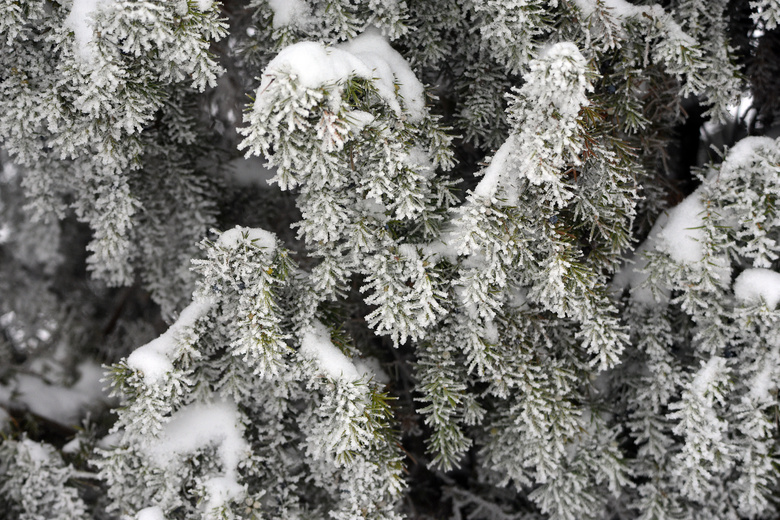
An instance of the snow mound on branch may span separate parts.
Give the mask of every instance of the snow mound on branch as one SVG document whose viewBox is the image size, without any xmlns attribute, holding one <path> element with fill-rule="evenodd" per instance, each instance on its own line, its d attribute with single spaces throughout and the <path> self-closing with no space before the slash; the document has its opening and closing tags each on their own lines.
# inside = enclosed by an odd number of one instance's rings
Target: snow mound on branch
<svg viewBox="0 0 780 520">
<path fill-rule="evenodd" d="M 84 362 L 78 366 L 79 379 L 73 386 L 69 387 L 48 384 L 41 377 L 30 374 L 18 374 L 6 385 L 0 385 L 0 405 L 9 406 L 22 406 L 31 412 L 47 419 L 64 425 L 77 424 L 91 406 L 107 399 L 107 395 L 103 391 L 101 380 L 104 374 L 100 366 L 91 362 Z M 0 429 L 2 429 L 2 417 L 0 417 Z"/>
<path fill-rule="evenodd" d="M 149 385 L 158 383 L 164 375 L 173 369 L 172 358 L 183 334 L 192 328 L 198 320 L 207 314 L 214 304 L 213 300 L 205 299 L 194 301 L 182 311 L 181 315 L 171 327 L 159 337 L 147 344 L 138 348 L 128 356 L 127 363 L 129 367 L 142 373 L 145 383 Z"/>
<path fill-rule="evenodd" d="M 304 333 L 301 343 L 300 354 L 303 358 L 313 361 L 321 372 L 335 380 L 343 379 L 349 381 L 355 381 L 361 378 L 361 373 L 352 361 L 343 354 L 332 342 L 329 329 L 319 321 L 315 321 L 308 332 Z"/>
<path fill-rule="evenodd" d="M 743 271 L 736 279 L 733 286 L 735 297 L 739 300 L 745 302 L 754 302 L 763 300 L 770 309 L 775 309 L 780 301 L 780 273 L 768 269 L 758 268 L 753 268 Z"/>
<path fill-rule="evenodd" d="M 658 235 L 658 245 L 660 249 L 666 252 L 676 261 L 680 263 L 695 263 L 701 261 L 704 255 L 702 244 L 705 238 L 703 227 L 704 223 L 702 218 L 705 208 L 701 200 L 698 189 L 668 212 L 668 219 L 665 225 Z"/>
<path fill-rule="evenodd" d="M 222 233 L 216 243 L 227 248 L 237 248 L 244 238 L 251 242 L 257 247 L 265 249 L 269 254 L 274 252 L 276 248 L 276 242 L 275 235 L 261 228 L 249 228 L 238 226 Z"/>
<path fill-rule="evenodd" d="M 647 253 L 656 249 L 659 234 L 668 221 L 668 213 L 662 213 L 656 221 L 646 239 L 636 250 L 633 255 L 627 262 L 615 275 L 611 283 L 613 290 L 619 291 L 630 289 L 632 301 L 649 306 L 655 305 L 656 298 L 652 290 L 644 284 L 650 276 L 645 271 L 648 264 Z M 668 296 L 667 292 L 658 296 L 666 303 Z"/>
<path fill-rule="evenodd" d="M 175 458 L 192 454 L 208 447 L 216 448 L 216 453 L 223 473 L 204 480 L 203 485 L 207 492 L 207 499 L 204 506 L 205 512 L 220 507 L 243 493 L 244 489 L 238 482 L 238 465 L 247 455 L 250 449 L 243 437 L 244 427 L 241 416 L 235 404 L 226 402 L 205 403 L 194 403 L 182 408 L 173 414 L 158 438 L 151 440 L 145 448 L 146 455 L 161 467 L 167 466 Z"/>
<path fill-rule="evenodd" d="M 303 86 L 312 89 L 335 85 L 352 77 L 374 80 L 374 84 L 382 98 L 397 115 L 405 114 L 410 121 L 417 122 L 424 118 L 424 89 L 409 65 L 399 53 L 392 48 L 384 37 L 375 29 L 371 28 L 352 40 L 335 47 L 330 47 L 314 42 L 302 42 L 291 45 L 282 50 L 268 65 L 263 75 L 256 104 L 264 102 L 262 94 L 275 79 L 276 74 L 285 73 L 295 77 Z"/>
<path fill-rule="evenodd" d="M 740 168 L 747 166 L 758 159 L 757 151 L 766 150 L 773 150 L 777 148 L 778 142 L 768 137 L 750 136 L 742 139 L 729 149 L 726 157 L 722 164 L 720 169 L 717 174 L 721 179 L 725 180 L 740 174 Z"/>
<path fill-rule="evenodd" d="M 157 506 L 148 507 L 139 511 L 136 515 L 136 520 L 166 520 L 165 516 L 161 508 Z"/>
<path fill-rule="evenodd" d="M 273 12 L 273 28 L 276 29 L 283 26 L 293 25 L 298 26 L 304 26 L 309 19 L 311 14 L 310 6 L 302 0 L 268 0 L 268 4 Z"/>
<path fill-rule="evenodd" d="M 71 11 L 64 21 L 64 26 L 73 31 L 76 42 L 76 47 L 78 56 L 85 61 L 89 61 L 93 56 L 92 42 L 94 35 L 94 18 L 96 13 L 106 5 L 113 3 L 115 0 L 73 0 Z"/>
</svg>

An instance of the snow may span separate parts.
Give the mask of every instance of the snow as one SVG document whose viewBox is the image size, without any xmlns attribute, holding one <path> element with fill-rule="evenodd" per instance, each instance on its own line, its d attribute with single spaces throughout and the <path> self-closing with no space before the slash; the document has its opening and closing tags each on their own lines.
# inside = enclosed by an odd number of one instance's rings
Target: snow
<svg viewBox="0 0 780 520">
<path fill-rule="evenodd" d="M 223 232 L 217 241 L 217 244 L 227 248 L 236 248 L 244 240 L 244 236 L 257 247 L 265 249 L 267 253 L 271 254 L 275 251 L 276 245 L 275 235 L 260 228 L 249 228 L 238 226 L 230 230 Z"/>
<path fill-rule="evenodd" d="M 159 383 L 163 376 L 173 369 L 172 360 L 181 337 L 187 330 L 192 328 L 200 318 L 206 315 L 214 304 L 213 300 L 203 299 L 193 301 L 188 307 L 183 310 L 180 316 L 172 326 L 159 337 L 147 344 L 135 350 L 127 359 L 127 365 L 131 368 L 140 372 L 146 384 L 150 385 Z"/>
<path fill-rule="evenodd" d="M 45 464 L 49 461 L 49 454 L 43 444 L 35 442 L 29 439 L 25 439 L 19 442 L 20 452 L 23 448 L 33 465 L 38 466 Z"/>
<path fill-rule="evenodd" d="M 243 438 L 243 426 L 240 415 L 234 403 L 217 402 L 208 404 L 194 403 L 180 409 L 171 416 L 157 439 L 153 440 L 147 450 L 148 454 L 153 456 L 155 461 L 162 466 L 176 456 L 189 454 L 208 446 L 216 446 L 219 459 L 226 476 L 235 476 L 239 462 L 243 459 L 248 446 Z"/>
<path fill-rule="evenodd" d="M 271 85 L 277 73 L 286 73 L 295 77 L 302 86 L 313 89 L 337 84 L 351 77 L 373 80 L 380 96 L 391 108 L 399 116 L 405 113 L 409 120 L 416 122 L 424 118 L 425 99 L 423 86 L 417 79 L 409 65 L 400 54 L 393 49 L 386 40 L 376 29 L 370 28 L 353 40 L 335 47 L 330 47 L 314 42 L 302 42 L 291 45 L 282 50 L 268 65 L 263 75 L 256 104 L 264 102 L 262 94 Z M 402 111 L 400 100 L 402 100 L 406 111 Z"/>
<path fill-rule="evenodd" d="M 389 384 L 391 380 L 389 376 L 382 368 L 378 360 L 372 357 L 366 357 L 354 361 L 354 366 L 362 378 L 367 379 L 372 379 L 376 382 L 385 385 Z"/>
<path fill-rule="evenodd" d="M 697 190 L 668 212 L 668 219 L 664 227 L 657 237 L 659 249 L 665 251 L 676 261 L 680 263 L 695 263 L 701 261 L 704 255 L 702 245 L 705 236 L 702 228 L 703 224 L 702 214 L 706 211 L 700 197 L 699 190 Z"/>
<path fill-rule="evenodd" d="M 66 454 L 75 454 L 79 452 L 81 448 L 81 442 L 79 438 L 74 438 L 63 446 L 61 451 Z"/>
<path fill-rule="evenodd" d="M 496 194 L 503 172 L 508 170 L 507 164 L 515 147 L 515 140 L 511 135 L 496 152 L 492 158 L 487 168 L 485 168 L 482 180 L 478 183 L 473 192 L 475 196 L 490 200 Z"/>
<path fill-rule="evenodd" d="M 615 290 L 621 291 L 627 288 L 631 290 L 631 297 L 634 302 L 650 306 L 655 304 L 656 300 L 652 290 L 644 285 L 648 278 L 648 274 L 644 271 L 648 263 L 646 252 L 656 250 L 658 235 L 665 226 L 668 220 L 668 213 L 662 213 L 655 222 L 646 240 L 637 248 L 632 257 L 628 259 L 626 263 L 615 275 L 610 285 Z M 665 301 L 666 297 L 661 299 Z"/>
<path fill-rule="evenodd" d="M 329 329 L 319 321 L 315 321 L 303 336 L 299 353 L 303 358 L 313 361 L 322 372 L 329 377 L 335 380 L 341 379 L 349 381 L 354 381 L 361 378 L 361 374 L 351 360 L 344 355 L 331 341 Z"/>
<path fill-rule="evenodd" d="M 703 398 L 706 393 L 712 389 L 713 385 L 716 385 L 722 378 L 722 373 L 728 370 L 725 358 L 714 356 L 705 363 L 702 361 L 702 366 L 696 374 L 691 384 L 691 389 L 693 393 Z"/>
<path fill-rule="evenodd" d="M 64 26 L 73 31 L 76 42 L 76 46 L 78 54 L 83 60 L 88 61 L 92 58 L 93 52 L 91 45 L 94 34 L 94 17 L 98 10 L 109 3 L 113 3 L 114 0 L 73 0 L 71 11 L 64 21 Z"/>
<path fill-rule="evenodd" d="M 215 447 L 217 456 L 221 465 L 222 474 L 203 481 L 203 485 L 209 495 L 205 506 L 207 510 L 219 507 L 243 492 L 243 486 L 237 483 L 239 463 L 247 457 L 250 449 L 243 437 L 244 427 L 241 416 L 235 404 L 222 401 L 213 403 L 194 403 L 182 408 L 173 414 L 157 439 L 151 439 L 145 448 L 146 455 L 160 467 L 166 466 L 176 457 L 192 454 L 206 447 Z"/>
<path fill-rule="evenodd" d="M 751 136 L 743 138 L 739 141 L 729 150 L 725 159 L 721 166 L 719 174 L 720 178 L 725 180 L 739 174 L 738 170 L 742 167 L 747 166 L 757 159 L 755 151 L 763 148 L 772 149 L 778 147 L 778 142 L 772 138 L 766 137 Z"/>
<path fill-rule="evenodd" d="M 213 4 L 213 0 L 198 0 L 198 7 L 201 12 L 205 12 L 211 9 L 211 8 Z"/>
<path fill-rule="evenodd" d="M 360 132 L 364 127 L 372 122 L 375 118 L 373 115 L 367 112 L 358 110 L 352 110 L 347 113 L 347 119 L 354 133 Z"/>
<path fill-rule="evenodd" d="M 4 406 L 21 406 L 28 410 L 32 413 L 58 423 L 67 425 L 78 424 L 86 411 L 92 406 L 107 399 L 101 380 L 104 374 L 100 366 L 91 362 L 86 362 L 79 365 L 77 369 L 80 375 L 78 381 L 70 387 L 49 384 L 39 377 L 31 374 L 18 374 L 6 385 L 0 385 L 0 403 Z"/>
<path fill-rule="evenodd" d="M 136 520 L 166 520 L 165 516 L 161 508 L 157 506 L 148 507 L 139 511 L 136 515 Z"/>
<path fill-rule="evenodd" d="M 332 85 L 352 75 L 365 78 L 371 78 L 372 74 L 370 69 L 359 59 L 347 52 L 336 48 L 329 48 L 319 43 L 311 42 L 300 42 L 284 48 L 268 65 L 262 79 L 258 92 L 264 92 L 273 80 L 275 73 L 284 72 L 294 75 L 302 86 L 313 89 L 326 85 Z M 263 98 L 261 93 L 257 99 Z"/>
<path fill-rule="evenodd" d="M 768 403 L 772 401 L 772 390 L 776 389 L 778 384 L 776 375 L 777 371 L 777 356 L 775 351 L 770 363 L 766 363 L 763 367 L 761 371 L 756 374 L 751 381 L 749 386 L 750 390 L 750 397 L 755 401 L 759 403 Z"/>
<path fill-rule="evenodd" d="M 623 0 L 602 0 L 601 2 L 610 14 L 621 19 L 639 15 L 647 10 L 647 8 L 642 7 L 631 4 Z M 575 3 L 580 9 L 586 17 L 591 16 L 596 9 L 597 0 L 575 0 Z"/>
<path fill-rule="evenodd" d="M 780 301 L 780 273 L 768 269 L 758 268 L 751 268 L 744 271 L 736 278 L 733 288 L 735 296 L 738 300 L 745 302 L 757 302 L 763 300 L 770 309 L 775 309 Z"/>
<path fill-rule="evenodd" d="M 206 491 L 207 499 L 204 510 L 207 511 L 217 508 L 230 501 L 242 496 L 245 492 L 244 486 L 240 485 L 235 479 L 224 477 L 214 477 L 204 482 L 203 485 Z"/>
<path fill-rule="evenodd" d="M 373 70 L 378 79 L 377 86 L 380 94 L 396 112 L 400 114 L 400 107 L 396 108 L 396 84 L 398 85 L 397 96 L 403 100 L 410 121 L 417 122 L 423 119 L 425 104 L 424 89 L 409 65 L 403 57 L 389 45 L 387 41 L 376 28 L 369 28 L 364 33 L 352 40 L 339 46 L 357 57 Z"/>
<path fill-rule="evenodd" d="M 290 25 L 303 26 L 308 20 L 310 16 L 310 9 L 307 3 L 301 0 L 268 0 L 268 4 L 274 13 L 273 18 L 273 28 L 277 28 Z"/>
</svg>

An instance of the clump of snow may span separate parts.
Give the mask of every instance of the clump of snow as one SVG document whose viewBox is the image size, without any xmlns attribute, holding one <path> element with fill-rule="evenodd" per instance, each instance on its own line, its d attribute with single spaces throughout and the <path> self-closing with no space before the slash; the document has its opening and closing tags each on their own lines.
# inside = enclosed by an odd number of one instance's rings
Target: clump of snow
<svg viewBox="0 0 780 520">
<path fill-rule="evenodd" d="M 198 7 L 201 12 L 205 12 L 211 9 L 211 8 L 213 4 L 213 0 L 198 0 Z"/>
<path fill-rule="evenodd" d="M 48 462 L 50 457 L 49 453 L 42 443 L 35 442 L 29 439 L 20 440 L 19 446 L 20 452 L 24 452 L 34 466 L 40 466 Z"/>
<path fill-rule="evenodd" d="M 256 246 L 264 249 L 269 253 L 274 253 L 276 246 L 275 236 L 271 233 L 260 228 L 249 228 L 237 226 L 230 230 L 223 232 L 217 241 L 217 244 L 227 248 L 233 248 L 237 247 L 245 237 Z"/>
<path fill-rule="evenodd" d="M 704 254 L 702 244 L 705 237 L 702 216 L 705 212 L 705 208 L 701 200 L 699 190 L 697 190 L 668 212 L 668 219 L 665 225 L 657 237 L 659 249 L 665 251 L 676 261 L 682 263 L 695 263 L 702 260 Z"/>
<path fill-rule="evenodd" d="M 370 28 L 356 38 L 339 46 L 358 58 L 373 70 L 378 80 L 377 87 L 381 95 L 396 112 L 400 114 L 400 108 L 396 100 L 398 96 L 402 100 L 407 111 L 410 120 L 416 122 L 423 119 L 425 103 L 424 89 L 409 65 L 403 57 L 389 45 L 387 41 L 376 28 Z M 398 87 L 396 96 L 396 86 Z"/>
<path fill-rule="evenodd" d="M 733 288 L 736 299 L 746 302 L 754 302 L 763 300 L 770 309 L 775 309 L 780 301 L 780 273 L 768 269 L 760 268 L 751 268 L 744 271 L 736 278 Z"/>
<path fill-rule="evenodd" d="M 89 362 L 85 362 L 78 366 L 79 379 L 72 387 L 66 387 L 49 384 L 39 377 L 31 374 L 18 374 L 6 385 L 0 385 L 0 404 L 7 405 L 22 406 L 31 412 L 52 421 L 67 425 L 78 423 L 86 411 L 97 403 L 104 402 L 107 398 L 101 382 L 103 371 L 99 365 Z"/>
<path fill-rule="evenodd" d="M 369 124 L 374 121 L 375 117 L 371 114 L 367 112 L 358 110 L 353 110 L 347 113 L 347 119 L 354 133 L 360 132 L 363 128 Z"/>
<path fill-rule="evenodd" d="M 248 446 L 243 437 L 244 426 L 235 404 L 226 402 L 205 403 L 194 403 L 180 409 L 171 416 L 157 439 L 151 441 L 146 451 L 161 465 L 177 456 L 193 453 L 202 448 L 209 446 L 216 446 L 219 459 L 226 476 L 235 476 L 239 462 L 244 458 Z"/>
<path fill-rule="evenodd" d="M 300 0 L 268 0 L 268 4 L 273 12 L 273 28 L 277 28 L 290 25 L 302 26 L 306 24 L 311 15 L 311 11 L 308 4 L 304 1 Z"/>
<path fill-rule="evenodd" d="M 515 147 L 515 140 L 511 135 L 496 152 L 490 161 L 488 167 L 483 170 L 483 178 L 473 190 L 475 196 L 490 200 L 497 192 L 502 173 L 506 171 L 511 154 Z"/>
<path fill-rule="evenodd" d="M 630 289 L 632 301 L 650 306 L 655 304 L 656 300 L 652 290 L 645 285 L 649 275 L 645 272 L 648 262 L 646 252 L 656 250 L 658 235 L 665 226 L 668 220 L 668 213 L 662 213 L 655 222 L 647 238 L 635 251 L 632 257 L 628 259 L 626 263 L 615 275 L 611 283 L 613 290 L 621 291 L 625 289 Z"/>
<path fill-rule="evenodd" d="M 113 3 L 114 0 L 73 0 L 71 11 L 64 21 L 64 26 L 74 32 L 78 54 L 83 60 L 90 60 L 93 55 L 93 51 L 91 47 L 94 35 L 94 18 L 96 13 L 107 4 Z"/>
<path fill-rule="evenodd" d="M 773 149 L 778 146 L 778 142 L 772 138 L 759 136 L 750 136 L 742 139 L 735 144 L 728 152 L 723 162 L 719 171 L 720 178 L 725 180 L 739 174 L 738 170 L 756 160 L 756 151 L 764 148 L 769 149 Z"/>
<path fill-rule="evenodd" d="M 206 315 L 214 304 L 213 300 L 203 299 L 194 301 L 182 311 L 181 315 L 169 329 L 159 337 L 147 344 L 137 349 L 128 356 L 127 363 L 129 367 L 142 373 L 144 380 L 147 385 L 157 384 L 163 377 L 167 373 L 173 369 L 172 358 L 179 343 L 182 334 L 193 327 L 199 319 Z"/>
<path fill-rule="evenodd" d="M 295 76 L 300 83 L 305 87 L 314 89 L 324 85 L 333 85 L 346 78 L 353 76 L 368 78 L 373 77 L 370 69 L 361 60 L 347 52 L 338 48 L 329 48 L 322 44 L 314 42 L 300 42 L 284 48 L 268 65 L 264 73 L 258 92 L 263 93 L 275 78 L 276 73 L 285 72 Z M 262 93 L 257 98 L 262 101 Z"/>
<path fill-rule="evenodd" d="M 243 487 L 238 482 L 238 465 L 249 454 L 249 446 L 243 437 L 244 427 L 241 415 L 234 403 L 223 402 L 207 403 L 194 403 L 180 409 L 172 415 L 159 436 L 150 440 L 144 448 L 147 456 L 159 466 L 166 466 L 175 458 L 195 453 L 207 447 L 216 448 L 216 452 L 221 468 L 222 474 L 216 475 L 201 482 L 209 495 L 205 506 L 207 510 L 222 506 L 226 502 L 241 494 Z"/>
<path fill-rule="evenodd" d="M 141 510 L 136 514 L 136 520 L 166 520 L 165 516 L 162 510 L 159 506 L 154 506 L 152 507 L 148 507 Z"/>
<path fill-rule="evenodd" d="M 729 370 L 727 366 L 726 359 L 721 357 L 714 356 L 705 363 L 702 363 L 702 366 L 696 374 L 691 384 L 691 389 L 693 393 L 702 398 L 716 386 L 722 381 L 724 376 Z"/>
<path fill-rule="evenodd" d="M 204 510 L 207 511 L 217 508 L 241 496 L 245 493 L 245 488 L 234 479 L 226 477 L 214 477 L 202 483 L 206 491 L 207 499 L 204 506 Z"/>
<path fill-rule="evenodd" d="M 376 382 L 384 385 L 389 384 L 391 380 L 389 376 L 382 368 L 378 360 L 372 357 L 366 357 L 354 361 L 354 365 L 361 377 L 365 379 L 372 379 Z"/>
<path fill-rule="evenodd" d="M 354 381 L 361 378 L 361 374 L 351 360 L 344 355 L 332 342 L 328 328 L 319 321 L 315 321 L 303 336 L 299 353 L 303 358 L 313 361 L 324 374 L 335 380 L 341 379 L 349 381 Z"/>
<path fill-rule="evenodd" d="M 67 443 L 62 447 L 62 452 L 68 454 L 74 454 L 78 453 L 81 448 L 81 442 L 78 437 L 73 439 Z"/>
<path fill-rule="evenodd" d="M 575 4 L 581 9 L 586 18 L 592 15 L 596 11 L 597 3 L 601 3 L 608 11 L 611 15 L 620 18 L 625 18 L 639 15 L 647 9 L 629 3 L 624 0 L 602 0 L 598 2 L 595 0 L 575 0 Z"/>
<path fill-rule="evenodd" d="M 772 401 L 771 391 L 777 388 L 778 384 L 777 380 L 778 364 L 778 356 L 774 355 L 772 361 L 774 362 L 765 364 L 761 371 L 754 376 L 750 384 L 750 397 L 755 401 L 761 403 L 766 403 Z"/>
<path fill-rule="evenodd" d="M 424 109 L 425 103 L 423 86 L 417 79 L 409 65 L 399 53 L 395 51 L 378 31 L 372 28 L 350 41 L 335 47 L 330 47 L 314 42 L 302 42 L 291 45 L 282 50 L 268 65 L 263 75 L 256 104 L 264 102 L 262 93 L 269 88 L 277 73 L 286 73 L 296 77 L 302 86 L 313 89 L 337 84 L 351 77 L 373 80 L 379 94 L 397 115 L 402 115 L 401 100 L 406 110 L 405 115 L 412 121 L 419 121 L 424 118 Z"/>
</svg>

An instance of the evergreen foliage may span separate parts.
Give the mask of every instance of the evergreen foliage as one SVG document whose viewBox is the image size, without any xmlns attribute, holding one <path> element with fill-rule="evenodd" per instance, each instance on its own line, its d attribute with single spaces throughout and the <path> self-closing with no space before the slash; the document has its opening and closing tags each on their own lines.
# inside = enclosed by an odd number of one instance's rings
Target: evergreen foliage
<svg viewBox="0 0 780 520">
<path fill-rule="evenodd" d="M 608 0 L 0 0 L 0 491 L 0 509 L 18 519 L 399 519 L 403 518 L 723 520 L 766 519 L 780 516 L 780 400 L 780 124 L 780 7 L 776 1 L 674 0 L 660 4 Z"/>
</svg>

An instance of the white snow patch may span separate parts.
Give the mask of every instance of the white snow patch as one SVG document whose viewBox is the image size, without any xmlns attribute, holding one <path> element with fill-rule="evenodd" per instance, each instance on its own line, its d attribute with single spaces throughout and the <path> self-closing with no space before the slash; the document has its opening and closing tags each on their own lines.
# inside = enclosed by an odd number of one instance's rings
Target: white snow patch
<svg viewBox="0 0 780 520">
<path fill-rule="evenodd" d="M 198 7 L 201 12 L 205 12 L 211 9 L 211 8 L 213 4 L 213 0 L 198 0 Z"/>
<path fill-rule="evenodd" d="M 284 48 L 268 65 L 262 79 L 258 92 L 263 93 L 274 80 L 275 73 L 285 72 L 295 76 L 300 83 L 305 87 L 314 89 L 324 85 L 333 85 L 344 79 L 354 75 L 363 78 L 373 78 L 372 72 L 362 61 L 348 52 L 337 48 L 329 48 L 319 43 L 311 42 L 300 42 Z M 258 101 L 262 99 L 262 94 L 259 94 Z"/>
<path fill-rule="evenodd" d="M 770 362 L 765 364 L 761 371 L 755 375 L 750 383 L 750 397 L 755 401 L 759 403 L 769 403 L 772 399 L 771 391 L 778 387 L 777 374 L 778 368 L 776 351 L 772 353 L 776 355 L 771 356 Z"/>
<path fill-rule="evenodd" d="M 646 240 L 637 248 L 632 257 L 628 258 L 625 264 L 615 275 L 610 285 L 614 290 L 621 291 L 625 289 L 630 289 L 631 298 L 635 302 L 650 306 L 656 305 L 656 300 L 652 290 L 645 285 L 649 275 L 645 272 L 648 262 L 646 252 L 656 250 L 658 235 L 668 221 L 668 213 L 662 213 L 655 222 Z M 668 298 L 668 294 L 659 295 L 664 303 Z"/>
<path fill-rule="evenodd" d="M 729 150 L 725 159 L 719 171 L 719 175 L 721 179 L 728 179 L 736 175 L 740 175 L 738 171 L 741 167 L 748 166 L 757 159 L 756 155 L 756 151 L 762 149 L 775 149 L 778 145 L 778 141 L 768 137 L 751 136 L 743 138 L 739 141 Z"/>
<path fill-rule="evenodd" d="M 392 48 L 378 30 L 371 28 L 351 41 L 334 47 L 327 47 L 317 42 L 302 42 L 291 45 L 282 50 L 268 65 L 263 75 L 255 104 L 260 107 L 263 102 L 262 93 L 269 88 L 277 73 L 286 73 L 297 78 L 302 86 L 313 89 L 336 84 L 351 77 L 373 80 L 379 94 L 397 115 L 405 113 L 409 120 L 417 122 L 423 119 L 425 102 L 423 86 L 417 79 L 409 65 L 399 53 Z M 406 111 L 401 110 L 401 99 Z"/>
<path fill-rule="evenodd" d="M 94 35 L 94 18 L 97 12 L 105 6 L 113 2 L 115 0 L 73 0 L 71 11 L 64 21 L 64 26 L 73 31 L 76 42 L 77 54 L 84 60 L 89 61 L 93 56 L 93 50 L 91 46 Z"/>
<path fill-rule="evenodd" d="M 48 462 L 50 458 L 49 453 L 44 445 L 33 441 L 29 439 L 23 439 L 19 444 L 20 452 L 23 450 L 26 454 L 34 466 L 40 466 Z"/>
<path fill-rule="evenodd" d="M 489 200 L 495 196 L 503 173 L 508 169 L 507 164 L 515 147 L 515 143 L 516 139 L 511 135 L 496 152 L 490 161 L 488 167 L 483 170 L 483 177 L 473 191 L 473 195 Z"/>
<path fill-rule="evenodd" d="M 691 390 L 700 397 L 704 397 L 707 392 L 722 379 L 722 374 L 728 370 L 727 364 L 725 358 L 714 356 L 705 363 L 702 363 L 702 366 L 696 374 L 691 383 Z"/>
<path fill-rule="evenodd" d="M 136 514 L 136 520 L 167 520 L 162 510 L 159 506 L 154 506 L 152 507 L 148 507 L 141 510 Z"/>
<path fill-rule="evenodd" d="M 61 452 L 68 454 L 73 454 L 77 453 L 81 448 L 81 442 L 79 438 L 74 438 L 63 446 Z"/>
<path fill-rule="evenodd" d="M 244 236 L 257 247 L 265 249 L 270 254 L 274 252 L 276 247 L 275 235 L 260 228 L 250 228 L 238 226 L 230 230 L 223 232 L 216 243 L 227 248 L 235 248 L 243 241 Z"/>
<path fill-rule="evenodd" d="M 182 334 L 193 327 L 199 319 L 207 314 L 215 302 L 210 299 L 194 300 L 189 306 L 185 308 L 174 324 L 164 333 L 159 337 L 147 344 L 138 348 L 128 356 L 127 363 L 129 367 L 142 373 L 146 385 L 157 384 L 164 375 L 173 369 L 172 359 L 179 344 Z"/>
<path fill-rule="evenodd" d="M 383 385 L 389 384 L 391 380 L 387 373 L 382 368 L 378 360 L 372 357 L 367 357 L 365 358 L 361 358 L 354 361 L 354 365 L 361 377 L 367 379 L 373 379 L 374 381 Z"/>
<path fill-rule="evenodd" d="M 303 26 L 309 21 L 311 13 L 308 3 L 301 0 L 268 0 L 268 4 L 274 13 L 273 18 L 273 28 L 277 28 L 290 25 Z"/>
<path fill-rule="evenodd" d="M 216 477 L 203 482 L 204 489 L 205 487 L 207 499 L 203 510 L 208 511 L 220 507 L 230 501 L 242 496 L 245 492 L 245 488 L 234 479 L 225 477 Z"/>
<path fill-rule="evenodd" d="M 249 455 L 249 444 L 243 439 L 244 426 L 239 412 L 234 403 L 217 402 L 208 404 L 194 403 L 182 408 L 173 414 L 157 439 L 152 438 L 143 448 L 148 458 L 160 467 L 168 465 L 176 457 L 192 454 L 206 447 L 215 447 L 222 473 L 204 481 L 203 485 L 206 490 L 208 498 L 204 505 L 206 511 L 220 507 L 228 501 L 240 496 L 244 489 L 238 482 L 238 464 Z"/>
<path fill-rule="evenodd" d="M 352 129 L 353 133 L 357 134 L 367 125 L 374 121 L 375 117 L 371 114 L 367 112 L 358 110 L 352 110 L 347 113 L 347 121 L 349 122 Z"/>
<path fill-rule="evenodd" d="M 706 211 L 700 197 L 699 190 L 697 190 L 668 212 L 668 220 L 658 236 L 658 247 L 669 254 L 673 259 L 680 263 L 695 263 L 703 260 L 703 252 L 702 243 L 705 238 L 702 215 Z"/>
<path fill-rule="evenodd" d="M 303 336 L 299 352 L 302 357 L 315 362 L 318 368 L 329 377 L 335 380 L 342 379 L 349 381 L 354 381 L 361 378 L 361 374 L 354 364 L 331 342 L 329 329 L 319 321 L 315 321 Z"/>
<path fill-rule="evenodd" d="M 458 255 L 457 248 L 453 245 L 459 237 L 458 229 L 450 227 L 444 231 L 439 239 L 430 243 L 421 246 L 424 255 L 429 258 L 432 262 L 437 262 L 441 260 L 446 260 L 454 264 L 457 262 Z"/>
<path fill-rule="evenodd" d="M 607 8 L 608 12 L 612 15 L 619 18 L 625 18 L 639 15 L 647 9 L 629 3 L 624 0 L 602 0 L 603 6 Z M 595 12 L 597 3 L 596 0 L 575 0 L 575 3 L 580 9 L 586 17 L 591 16 Z"/>
<path fill-rule="evenodd" d="M 733 288 L 736 299 L 746 302 L 755 302 L 763 300 L 770 309 L 775 309 L 780 301 L 780 273 L 768 269 L 758 268 L 751 268 L 744 271 L 736 278 Z"/>
<path fill-rule="evenodd" d="M 390 45 L 377 29 L 372 27 L 356 38 L 341 45 L 341 48 L 351 53 L 365 63 L 378 77 L 377 87 L 383 97 L 394 110 L 400 113 L 400 106 L 397 109 L 396 90 L 397 85 L 397 95 L 403 102 L 411 121 L 417 122 L 423 119 L 425 104 L 424 89 L 406 60 L 397 52 Z"/>
<path fill-rule="evenodd" d="M 7 386 L 0 385 L 0 403 L 6 406 L 13 405 L 21 405 L 32 413 L 64 425 L 77 424 L 88 409 L 96 404 L 106 400 L 107 396 L 103 391 L 103 385 L 100 381 L 103 377 L 103 369 L 98 365 L 90 362 L 86 362 L 76 367 L 80 375 L 77 382 L 70 387 L 49 384 L 39 377 L 31 374 L 18 374 L 11 380 Z"/>
</svg>

